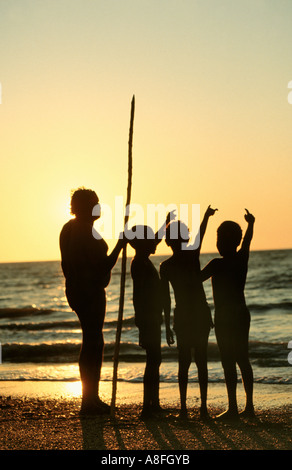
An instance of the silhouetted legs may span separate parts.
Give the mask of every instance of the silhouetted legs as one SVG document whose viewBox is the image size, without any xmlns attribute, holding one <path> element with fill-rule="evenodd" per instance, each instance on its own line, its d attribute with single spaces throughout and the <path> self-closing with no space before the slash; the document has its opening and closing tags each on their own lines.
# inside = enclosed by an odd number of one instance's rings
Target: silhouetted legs
<svg viewBox="0 0 292 470">
<path fill-rule="evenodd" d="M 161 357 L 160 348 L 153 346 L 155 347 L 148 347 L 146 350 L 146 364 L 143 381 L 144 385 L 143 410 L 143 415 L 145 416 L 153 411 L 158 411 L 160 407 L 159 402 L 159 370 L 161 362 Z"/>
<path fill-rule="evenodd" d="M 103 356 L 104 343 L 102 332 L 98 332 L 86 329 L 83 332 L 83 340 L 79 358 L 79 367 L 82 386 L 82 394 L 83 400 L 88 401 L 86 402 L 93 401 L 93 402 L 97 399 L 99 392 L 99 385 Z"/>
<path fill-rule="evenodd" d="M 222 359 L 222 364 L 224 372 L 226 386 L 227 390 L 228 400 L 228 416 L 232 416 L 236 417 L 238 414 L 237 402 L 236 398 L 237 380 L 236 362 L 229 358 L 225 358 L 227 359 Z M 227 418 L 227 413 L 226 416 Z"/>
<path fill-rule="evenodd" d="M 101 293 L 98 299 L 76 312 L 80 320 L 82 331 L 82 344 L 79 359 L 79 364 L 80 376 L 82 384 L 82 403 L 81 412 L 94 412 L 96 413 L 109 412 L 110 407 L 101 401 L 99 397 L 99 385 L 101 373 L 101 369 L 103 360 L 104 341 L 102 331 L 105 313 L 105 296 Z"/>
<path fill-rule="evenodd" d="M 191 353 L 191 348 L 185 347 L 179 347 L 178 354 L 179 363 L 178 376 L 179 387 L 180 395 L 181 409 L 180 413 L 181 417 L 186 417 L 187 415 L 186 401 L 187 393 L 188 377 L 188 373 L 192 358 Z"/>
<path fill-rule="evenodd" d="M 243 414 L 247 416 L 254 416 L 253 395 L 253 373 L 248 354 L 248 341 L 249 325 L 241 325 L 235 328 L 225 328 L 220 326 L 216 326 L 216 334 L 218 345 L 220 352 L 227 390 L 228 398 L 228 411 L 224 413 L 220 417 L 233 418 L 238 417 L 238 411 L 236 394 L 237 386 L 237 365 L 239 366 L 241 373 L 246 396 L 246 406 Z"/>
<path fill-rule="evenodd" d="M 253 395 L 253 371 L 249 360 L 247 356 L 243 358 L 239 358 L 237 362 L 241 371 L 242 379 L 245 391 L 246 397 L 246 406 L 244 411 L 245 412 L 241 413 L 247 416 L 253 416 L 254 414 Z"/>
<path fill-rule="evenodd" d="M 208 379 L 207 356 L 207 346 L 208 336 L 205 341 L 200 345 L 195 347 L 194 354 L 195 352 L 195 361 L 197 366 L 198 372 L 198 376 L 200 389 L 201 403 L 200 413 L 202 418 L 206 417 L 208 416 L 207 407 L 207 397 Z"/>
<path fill-rule="evenodd" d="M 150 342 L 148 338 L 147 344 L 144 344 L 146 352 L 146 364 L 144 374 L 143 382 L 144 386 L 143 397 L 143 406 L 142 417 L 149 417 L 151 413 L 156 411 L 160 411 L 159 396 L 159 388 L 160 376 L 159 372 L 161 361 L 161 351 L 160 328 L 158 333 L 158 330 L 153 336 L 152 340 Z"/>
<path fill-rule="evenodd" d="M 207 364 L 207 350 L 209 331 L 208 334 L 204 333 L 196 338 L 194 349 L 194 357 L 198 372 L 198 378 L 199 382 L 201 403 L 200 412 L 201 418 L 208 417 L 207 406 L 208 371 Z M 180 413 L 181 417 L 186 417 L 187 413 L 186 400 L 187 396 L 188 374 L 192 359 L 192 348 L 180 345 L 179 348 L 179 367 L 178 376 L 180 395 L 181 407 L 181 411 Z"/>
</svg>

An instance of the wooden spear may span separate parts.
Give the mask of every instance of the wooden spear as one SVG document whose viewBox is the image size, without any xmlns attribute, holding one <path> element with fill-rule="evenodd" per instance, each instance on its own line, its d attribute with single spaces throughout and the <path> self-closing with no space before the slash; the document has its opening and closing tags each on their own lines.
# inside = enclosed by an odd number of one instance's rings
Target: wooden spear
<svg viewBox="0 0 292 470">
<path fill-rule="evenodd" d="M 118 365 L 119 359 L 120 342 L 123 316 L 124 298 L 125 289 L 126 269 L 127 256 L 126 249 L 126 245 L 125 245 L 122 252 L 122 265 L 121 269 L 120 292 L 119 307 L 115 346 L 114 355 L 113 381 L 112 390 L 111 411 L 111 415 L 114 416 L 115 411 L 115 407 L 117 384 Z M 129 207 L 131 198 L 132 176 L 132 154 L 133 132 L 134 117 L 135 107 L 135 96 L 133 96 L 131 104 L 130 125 L 129 131 L 128 150 L 128 176 L 127 195 L 125 215 L 124 220 L 124 224 L 128 223 L 129 215 Z"/>
</svg>

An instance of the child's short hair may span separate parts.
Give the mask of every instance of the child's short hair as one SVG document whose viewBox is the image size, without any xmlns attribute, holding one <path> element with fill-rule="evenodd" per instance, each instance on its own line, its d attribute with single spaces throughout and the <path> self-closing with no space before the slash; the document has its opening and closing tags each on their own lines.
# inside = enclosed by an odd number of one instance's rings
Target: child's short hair
<svg viewBox="0 0 292 470">
<path fill-rule="evenodd" d="M 172 221 L 168 224 L 166 228 L 165 237 L 167 245 L 171 247 L 172 246 L 177 245 L 178 241 L 180 243 L 184 242 L 184 243 L 188 242 L 190 237 L 189 230 L 186 224 L 179 220 L 177 221 Z"/>
<path fill-rule="evenodd" d="M 92 210 L 92 201 L 94 200 L 95 204 L 99 203 L 98 202 L 98 198 L 95 192 L 95 191 L 82 187 L 75 190 L 73 190 L 71 194 L 71 213 L 72 215 L 76 215 L 81 214 L 88 211 L 88 209 Z"/>
<path fill-rule="evenodd" d="M 155 240 L 155 235 L 151 227 L 144 225 L 134 225 L 130 230 L 131 234 L 131 238 L 129 238 L 129 242 L 132 247 L 136 250 L 138 249 L 142 249 L 146 248 L 149 244 L 149 242 L 154 242 Z"/>
<path fill-rule="evenodd" d="M 240 243 L 242 238 L 242 230 L 240 226 L 236 222 L 230 221 L 225 221 L 218 227 L 217 232 L 217 245 L 219 252 L 232 249 L 236 249 Z"/>
</svg>

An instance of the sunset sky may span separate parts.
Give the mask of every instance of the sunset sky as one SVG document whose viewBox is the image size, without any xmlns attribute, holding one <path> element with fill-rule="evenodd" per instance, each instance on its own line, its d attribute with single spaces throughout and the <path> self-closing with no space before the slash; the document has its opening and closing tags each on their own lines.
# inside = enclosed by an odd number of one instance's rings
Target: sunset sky
<svg viewBox="0 0 292 470">
<path fill-rule="evenodd" d="M 210 222 L 203 247 L 204 252 L 216 252 L 216 228 L 225 219 L 237 220 L 245 229 L 244 209 L 248 208 L 257 217 L 252 250 L 292 248 L 291 187 L 292 165 L 292 105 L 288 100 L 288 84 L 292 79 L 292 1 L 285 0 L 82 0 L 0 0 L 0 80 L 2 91 L 0 110 L 0 147 L 1 155 L 0 192 L 1 235 L 0 262 L 54 260 L 60 259 L 58 240 L 60 230 L 69 217 L 70 190 L 82 186 L 95 189 L 102 203 L 114 208 L 116 195 L 126 199 L 128 135 L 131 99 L 135 93 L 136 107 L 134 130 L 132 202 L 146 208 L 146 204 L 200 204 L 202 215 L 209 204 L 219 209 Z M 170 253 L 163 241 L 157 253 Z M 116 240 L 106 239 L 111 249 Z"/>
</svg>

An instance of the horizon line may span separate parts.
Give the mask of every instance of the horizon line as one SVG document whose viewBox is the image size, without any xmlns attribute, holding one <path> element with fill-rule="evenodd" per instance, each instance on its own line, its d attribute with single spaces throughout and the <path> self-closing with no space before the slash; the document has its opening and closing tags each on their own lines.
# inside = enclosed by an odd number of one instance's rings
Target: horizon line
<svg viewBox="0 0 292 470">
<path fill-rule="evenodd" d="M 0 264 L 11 264 L 16 263 L 14 264 L 27 263 L 35 263 L 56 262 L 61 262 L 61 258 L 57 259 L 49 259 L 35 260 L 7 261 L 0 261 Z M 291 251 L 292 247 L 288 248 L 282 248 L 258 249 L 250 250 L 250 252 L 258 252 L 279 251 Z M 218 251 L 210 251 L 206 252 L 201 252 L 200 256 L 201 255 L 212 255 L 216 254 L 219 255 Z M 163 254 L 152 254 L 151 257 L 158 257 L 171 256 L 171 253 L 167 253 Z M 133 258 L 134 254 L 129 256 Z M 122 257 L 119 255 L 118 259 Z"/>
</svg>

